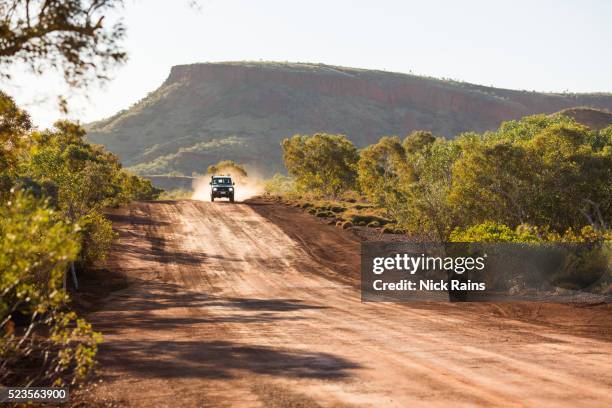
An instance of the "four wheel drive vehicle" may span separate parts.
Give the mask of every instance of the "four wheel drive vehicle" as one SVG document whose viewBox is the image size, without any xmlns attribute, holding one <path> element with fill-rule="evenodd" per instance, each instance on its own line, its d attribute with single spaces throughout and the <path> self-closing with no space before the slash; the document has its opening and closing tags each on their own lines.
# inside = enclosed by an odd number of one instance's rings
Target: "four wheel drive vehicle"
<svg viewBox="0 0 612 408">
<path fill-rule="evenodd" d="M 212 176 L 210 184 L 211 186 L 211 200 L 213 203 L 215 198 L 228 198 L 230 202 L 234 202 L 234 187 L 232 187 L 236 184 L 232 181 L 231 176 Z"/>
</svg>

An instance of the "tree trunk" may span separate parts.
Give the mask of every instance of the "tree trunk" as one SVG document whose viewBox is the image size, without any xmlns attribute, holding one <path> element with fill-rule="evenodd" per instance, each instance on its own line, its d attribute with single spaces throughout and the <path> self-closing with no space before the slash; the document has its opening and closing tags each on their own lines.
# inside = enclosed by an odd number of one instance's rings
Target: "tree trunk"
<svg viewBox="0 0 612 408">
<path fill-rule="evenodd" d="M 70 266 L 71 274 L 74 286 L 77 291 L 78 289 L 78 283 L 76 273 L 75 266 L 74 262 L 71 262 Z"/>
</svg>

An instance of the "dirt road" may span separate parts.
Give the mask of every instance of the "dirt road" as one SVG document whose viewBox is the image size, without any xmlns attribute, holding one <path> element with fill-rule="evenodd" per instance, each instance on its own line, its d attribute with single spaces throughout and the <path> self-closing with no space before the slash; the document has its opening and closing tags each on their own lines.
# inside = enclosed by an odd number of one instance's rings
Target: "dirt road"
<svg viewBox="0 0 612 408">
<path fill-rule="evenodd" d="M 555 316 L 571 316 L 566 322 L 533 323 L 529 319 L 553 306 L 544 306 L 518 319 L 493 306 L 482 314 L 474 306 L 378 304 L 363 304 L 350 278 L 359 242 L 344 231 L 323 225 L 304 240 L 299 239 L 300 220 L 295 220 L 293 233 L 282 222 L 280 213 L 244 204 L 208 203 L 191 201 L 140 203 L 112 217 L 121 237 L 105 267 L 128 277 L 128 286 L 109 295 L 89 317 L 106 338 L 100 352 L 102 381 L 90 401 L 140 407 L 242 406 L 291 407 L 328 406 L 416 407 L 421 406 L 612 406 L 612 347 L 609 322 L 610 308 L 597 311 L 558 306 Z"/>
</svg>

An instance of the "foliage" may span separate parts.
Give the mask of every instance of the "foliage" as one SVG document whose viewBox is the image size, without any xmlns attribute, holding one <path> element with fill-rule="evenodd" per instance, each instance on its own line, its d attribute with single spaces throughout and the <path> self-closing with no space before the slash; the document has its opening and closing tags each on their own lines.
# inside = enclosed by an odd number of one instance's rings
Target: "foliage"
<svg viewBox="0 0 612 408">
<path fill-rule="evenodd" d="M 504 122 L 496 132 L 466 133 L 454 140 L 435 139 L 429 132 L 415 131 L 402 142 L 405 164 L 401 158 L 401 150 L 396 138 L 383 138 L 376 144 L 363 149 L 360 156 L 359 181 L 370 202 L 386 209 L 391 217 L 410 233 L 445 241 L 456 228 L 464 229 L 473 226 L 481 226 L 489 222 L 506 225 L 513 231 L 520 225 L 527 224 L 547 229 L 546 239 L 554 239 L 552 233 L 565 234 L 568 229 L 579 230 L 588 225 L 601 232 L 608 231 L 612 215 L 612 132 L 609 128 L 596 132 L 576 123 L 572 119 L 558 115 L 534 115 L 515 121 Z M 489 239 L 491 231 L 480 230 L 471 232 Z M 516 239 L 528 239 L 522 235 Z"/>
<path fill-rule="evenodd" d="M 336 197 L 348 190 L 355 189 L 357 184 L 357 172 L 358 152 L 354 145 L 343 135 L 333 135 L 321 133 L 310 136 L 302 135 L 296 135 L 291 138 L 282 141 L 283 158 L 289 174 L 295 178 L 297 188 L 302 191 L 310 191 L 327 196 Z"/>
<path fill-rule="evenodd" d="M 423 144 L 420 149 L 407 154 L 406 159 L 415 181 L 400 186 L 407 198 L 403 205 L 396 210 L 398 223 L 410 233 L 425 236 L 430 240 L 432 233 L 434 239 L 445 241 L 456 222 L 453 209 L 447 201 L 448 193 L 452 187 L 451 166 L 461 152 L 458 144 L 452 141 L 445 141 L 441 138 L 432 143 Z"/>
<path fill-rule="evenodd" d="M 119 45 L 125 34 L 125 29 L 120 21 L 109 27 L 103 25 L 105 14 L 121 5 L 123 0 L 91 0 L 87 1 L 63 0 L 13 0 L 0 2 L 0 67 L 6 67 L 11 63 L 18 61 L 28 64 L 34 72 L 41 73 L 48 67 L 61 69 L 65 79 L 70 85 L 83 85 L 90 73 L 99 79 L 105 79 L 104 73 L 112 66 L 126 61 L 126 55 Z"/>
<path fill-rule="evenodd" d="M 0 384 L 9 379 L 12 385 L 32 383 L 49 384 L 66 380 L 75 381 L 85 376 L 92 368 L 99 338 L 90 325 L 67 308 L 68 298 L 65 288 L 68 268 L 77 261 L 81 269 L 104 257 L 114 238 L 111 224 L 102 214 L 103 208 L 137 199 L 153 199 L 160 192 L 148 181 L 125 172 L 116 157 L 99 146 L 89 144 L 84 140 L 85 132 L 78 124 L 62 121 L 49 130 L 32 130 L 27 114 L 15 106 L 14 101 L 0 93 L 0 165 Z"/>
<path fill-rule="evenodd" d="M 92 211 L 80 218 L 79 222 L 81 241 L 83 249 L 80 256 L 80 260 L 86 264 L 91 264 L 96 261 L 104 259 L 111 246 L 112 242 L 115 237 L 112 227 L 112 223 L 100 213 L 97 211 Z"/>
<path fill-rule="evenodd" d="M 0 383 L 9 383 L 16 386 L 31 383 L 60 383 L 65 380 L 73 381 L 85 376 L 94 365 L 94 357 L 100 337 L 84 320 L 78 319 L 73 312 L 66 312 L 62 309 L 68 299 L 62 285 L 68 263 L 76 258 L 79 251 L 79 231 L 75 225 L 65 222 L 59 213 L 48 207 L 46 203 L 22 192 L 10 193 L 10 199 L 0 207 Z M 36 361 L 41 366 L 26 378 L 15 375 L 26 358 Z M 47 331 L 51 334 L 47 338 L 38 336 L 39 331 Z"/>
<path fill-rule="evenodd" d="M 156 199 L 162 194 L 163 190 L 153 186 L 150 180 L 130 173 L 127 171 L 121 171 L 115 174 L 114 188 L 119 191 L 115 197 L 107 199 L 108 205 L 118 205 L 127 203 L 134 200 L 139 201 Z"/>
<path fill-rule="evenodd" d="M 414 154 L 422 151 L 435 142 L 436 138 L 431 132 L 427 131 L 417 130 L 419 131 L 414 131 L 406 137 L 402 143 L 404 150 L 409 154 Z"/>
<path fill-rule="evenodd" d="M 401 142 L 397 137 L 383 137 L 376 143 L 361 150 L 356 168 L 359 185 L 370 203 L 382 210 L 399 228 L 427 240 L 470 239 L 502 240 L 529 242 L 533 240 L 586 239 L 583 235 L 572 235 L 569 231 L 583 231 L 587 226 L 601 236 L 609 234 L 612 213 L 612 126 L 595 132 L 563 115 L 534 115 L 515 121 L 503 122 L 497 131 L 481 133 L 464 133 L 454 140 L 437 139 L 430 132 L 418 131 L 412 133 Z M 327 135 L 297 136 L 283 142 L 284 157 L 288 172 L 295 177 L 298 190 L 314 197 L 326 196 L 338 198 L 347 187 L 332 189 L 344 179 L 349 181 L 354 172 L 345 158 L 352 157 L 352 146 L 344 137 Z"/>
<path fill-rule="evenodd" d="M 223 173 L 228 173 L 235 177 L 245 177 L 248 175 L 246 170 L 243 165 L 238 164 L 231 160 L 223 160 L 214 165 L 208 166 L 207 174 L 214 175 L 219 175 Z"/>
<path fill-rule="evenodd" d="M 451 233 L 449 238 L 450 242 L 506 242 L 525 243 L 538 242 L 542 239 L 535 233 L 533 229 L 526 226 L 518 226 L 515 231 L 506 225 L 493 222 L 494 221 L 488 221 L 481 224 L 471 226 L 464 229 L 457 228 Z"/>
<path fill-rule="evenodd" d="M 405 150 L 398 137 L 383 137 L 378 143 L 369 146 L 361 150 L 358 165 L 358 178 L 361 189 L 367 197 L 369 201 L 383 207 L 394 208 L 401 202 L 405 202 L 406 198 L 399 186 L 404 183 L 409 183 L 414 177 L 407 166 Z"/>
<path fill-rule="evenodd" d="M 215 158 L 235 156 L 237 150 L 244 154 L 245 151 L 249 151 L 250 147 L 242 137 L 230 136 L 229 137 L 200 142 L 188 147 L 179 147 L 177 150 L 166 144 L 157 144 L 143 149 L 143 154 L 151 154 L 156 156 L 154 160 L 139 163 L 130 167 L 130 170 L 139 175 L 183 175 L 202 172 L 202 163 L 214 162 Z M 113 146 L 112 151 L 120 151 L 108 137 L 96 137 L 96 139 L 108 146 Z M 134 137 L 142 138 L 144 136 L 140 134 Z M 132 144 L 136 140 L 130 138 Z M 154 131 L 160 131 L 156 126 Z M 257 153 L 251 151 L 251 155 Z M 194 161 L 194 157 L 199 158 Z"/>
<path fill-rule="evenodd" d="M 0 91 L 0 174 L 15 166 L 18 156 L 25 135 L 32 127 L 29 115 L 24 111 L 18 108 L 11 97 Z"/>
<path fill-rule="evenodd" d="M 27 159 L 20 162 L 18 168 L 19 174 L 35 181 L 40 185 L 53 186 L 53 202 L 70 223 L 80 223 L 83 227 L 81 234 L 84 245 L 79 259 L 89 264 L 102 257 L 109 247 L 113 237 L 110 224 L 100 213 L 103 208 L 128 202 L 137 199 L 155 199 L 160 190 L 154 188 L 149 181 L 123 171 L 116 157 L 99 146 L 91 145 L 84 141 L 85 132 L 82 127 L 73 123 L 62 121 L 55 123 L 55 129 L 31 132 L 27 152 Z"/>
<path fill-rule="evenodd" d="M 570 228 L 561 233 L 552 230 L 548 227 L 539 227 L 527 224 L 522 224 L 513 229 L 504 224 L 496 223 L 492 221 L 486 221 L 486 222 L 465 228 L 456 228 L 450 235 L 450 242 L 507 242 L 526 243 L 547 242 L 570 243 L 583 243 L 612 242 L 612 231 L 599 231 L 588 225 L 583 227 L 577 231 Z"/>
<path fill-rule="evenodd" d="M 189 199 L 193 196 L 194 192 L 189 190 L 183 189 L 175 189 L 171 190 L 167 190 L 161 193 L 158 198 L 160 200 L 172 200 L 185 199 Z"/>
<path fill-rule="evenodd" d="M 608 143 L 604 143 L 587 128 L 562 117 L 536 117 L 527 118 L 523 121 L 502 125 L 497 133 L 482 138 L 465 141 L 462 155 L 453 166 L 453 187 L 449 197 L 449 203 L 458 210 L 463 224 L 475 224 L 488 220 L 494 220 L 513 226 L 525 223 L 541 226 L 546 225 L 559 232 L 572 228 L 576 229 L 588 224 L 593 225 L 600 229 L 606 229 L 612 216 L 612 146 Z"/>
<path fill-rule="evenodd" d="M 275 173 L 273 177 L 264 181 L 264 192 L 267 194 L 275 194 L 279 195 L 291 193 L 291 192 L 295 191 L 295 181 L 290 177 L 282 175 L 283 174 Z"/>
<path fill-rule="evenodd" d="M 452 184 L 451 167 L 460 150 L 458 145 L 433 136 L 430 132 L 414 131 L 401 144 L 397 137 L 386 137 L 361 151 L 359 165 L 359 178 L 360 184 L 369 201 L 387 210 L 390 217 L 397 221 L 400 227 L 414 234 L 428 237 L 432 235 L 437 239 L 444 240 L 451 231 L 454 220 L 447 201 L 447 196 Z"/>
<path fill-rule="evenodd" d="M 73 221 L 92 210 L 125 203 L 135 199 L 153 199 L 161 192 L 151 185 L 150 181 L 123 171 L 116 156 L 97 145 L 91 145 L 84 140 L 85 132 L 81 126 L 70 122 L 61 121 L 56 123 L 54 129 L 31 133 L 28 152 L 29 160 L 23 162 L 20 167 L 20 173 L 42 182 L 47 181 L 53 183 L 57 186 L 58 201 L 61 208 Z"/>
</svg>

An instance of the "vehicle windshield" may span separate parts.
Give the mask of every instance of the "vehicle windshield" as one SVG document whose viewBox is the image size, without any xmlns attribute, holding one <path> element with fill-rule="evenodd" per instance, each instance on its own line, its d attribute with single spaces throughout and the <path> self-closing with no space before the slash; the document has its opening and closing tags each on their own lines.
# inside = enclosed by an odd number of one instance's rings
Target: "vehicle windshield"
<svg viewBox="0 0 612 408">
<path fill-rule="evenodd" d="M 232 183 L 231 178 L 227 177 L 223 178 L 214 178 L 213 180 L 213 184 L 218 185 L 231 185 Z"/>
</svg>

